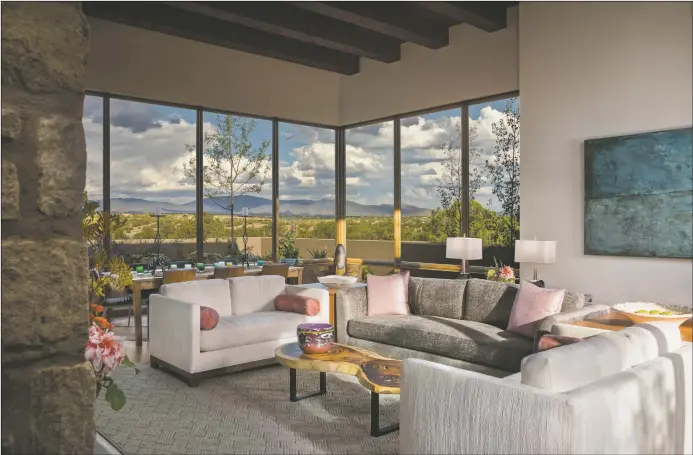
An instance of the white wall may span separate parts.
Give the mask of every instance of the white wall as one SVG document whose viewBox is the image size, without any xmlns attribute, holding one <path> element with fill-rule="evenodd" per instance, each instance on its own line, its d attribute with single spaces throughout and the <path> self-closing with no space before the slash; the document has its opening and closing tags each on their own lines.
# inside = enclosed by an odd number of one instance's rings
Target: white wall
<svg viewBox="0 0 693 455">
<path fill-rule="evenodd" d="M 388 63 L 362 59 L 360 73 L 352 76 L 341 76 L 339 111 L 341 124 L 345 125 L 477 98 L 487 97 L 518 90 L 518 45 L 517 8 L 509 8 L 508 13 L 508 27 L 497 32 L 488 33 L 465 24 L 450 28 L 449 46 L 435 51 L 409 42 L 402 45 L 400 62 Z"/>
<path fill-rule="evenodd" d="M 584 195 L 583 168 L 583 143 L 585 139 L 628 134 L 688 126 L 693 125 L 692 100 L 692 19 L 691 3 L 669 3 L 529 2 L 520 4 L 520 85 L 522 108 L 521 223 L 522 237 L 558 240 L 558 264 L 540 267 L 540 274 L 551 287 L 561 287 L 593 294 L 596 302 L 646 301 L 691 305 L 693 298 L 693 266 L 691 260 L 587 256 L 583 255 Z"/>
<path fill-rule="evenodd" d="M 290 63 L 109 22 L 90 18 L 91 32 L 87 82 L 88 89 L 155 100 L 219 109 L 251 114 L 332 125 L 338 124 L 339 74 Z"/>
</svg>

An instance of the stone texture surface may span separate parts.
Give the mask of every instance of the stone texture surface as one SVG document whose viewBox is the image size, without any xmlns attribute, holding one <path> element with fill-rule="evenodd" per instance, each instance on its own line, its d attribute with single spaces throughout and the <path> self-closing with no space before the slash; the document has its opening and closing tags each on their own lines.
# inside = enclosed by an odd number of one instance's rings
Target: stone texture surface
<svg viewBox="0 0 693 455">
<path fill-rule="evenodd" d="M 9 107 L 2 107 L 2 139 L 8 139 L 13 140 L 19 137 L 21 131 L 22 125 L 21 118 L 17 111 L 13 108 Z"/>
<path fill-rule="evenodd" d="M 87 339 L 88 317 L 87 290 L 87 258 L 82 236 L 80 207 L 85 180 L 86 152 L 81 121 L 88 48 L 88 24 L 79 3 L 2 2 L 2 272 L 0 276 L 2 286 L 2 453 L 92 453 L 94 440 L 93 405 L 95 397 L 94 377 L 90 366 L 85 363 L 83 350 Z"/>
<path fill-rule="evenodd" d="M 82 12 L 80 3 L 25 2 L 2 2 L 2 85 L 20 86 L 27 90 L 38 93 L 69 92 L 79 94 L 84 91 L 88 48 L 88 24 Z"/>
<path fill-rule="evenodd" d="M 88 266 L 85 246 L 80 240 L 54 239 L 45 241 L 37 240 L 13 240 L 2 240 L 2 325 L 3 331 L 2 342 L 3 354 L 13 360 L 39 359 L 61 352 L 80 356 L 87 337 L 88 306 L 87 301 Z"/>
<path fill-rule="evenodd" d="M 38 146 L 36 164 L 39 174 L 39 183 L 37 199 L 38 208 L 42 213 L 57 218 L 70 216 L 80 211 L 82 203 L 82 194 L 84 190 L 86 163 L 76 160 L 75 154 L 85 149 L 84 135 L 81 120 L 77 121 L 58 115 L 40 119 L 38 123 L 37 138 Z"/>
<path fill-rule="evenodd" d="M 17 219 L 20 213 L 19 206 L 19 181 L 16 166 L 11 162 L 7 160 L 2 160 L 2 186 L 1 195 L 2 199 L 1 208 L 2 220 L 10 220 Z M 3 130 L 4 128 L 4 120 L 3 122 Z"/>
<path fill-rule="evenodd" d="M 35 370 L 30 378 L 31 394 L 31 440 L 38 453 L 90 453 L 93 449 L 93 439 L 95 428 L 94 417 L 92 408 L 96 391 L 93 369 L 87 361 L 68 366 L 53 366 Z M 59 431 L 45 432 L 44 429 L 53 427 L 58 422 L 70 422 L 74 424 L 59 427 Z"/>
</svg>

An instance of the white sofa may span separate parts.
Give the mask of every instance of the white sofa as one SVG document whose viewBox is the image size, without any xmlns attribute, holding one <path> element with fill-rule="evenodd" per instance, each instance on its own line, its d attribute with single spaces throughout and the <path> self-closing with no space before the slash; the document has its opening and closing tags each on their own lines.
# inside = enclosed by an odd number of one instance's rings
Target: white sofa
<svg viewBox="0 0 693 455">
<path fill-rule="evenodd" d="M 329 293 L 325 290 L 286 285 L 283 277 L 267 275 L 193 281 L 164 285 L 158 294 L 150 296 L 150 363 L 153 368 L 163 366 L 183 377 L 189 385 L 196 386 L 203 377 L 273 363 L 275 348 L 283 344 L 297 341 L 296 326 L 305 322 L 328 322 L 329 308 Z M 320 312 L 315 316 L 311 317 L 300 314 L 275 310 L 274 297 L 285 293 L 312 297 L 320 301 Z M 200 330 L 200 306 L 213 307 L 220 315 L 218 326 L 211 330 Z"/>
<path fill-rule="evenodd" d="M 575 454 L 656 453 L 661 454 L 692 453 L 692 346 L 681 341 L 678 325 L 668 323 L 650 323 L 596 336 L 577 343 L 534 354 L 524 359 L 520 373 L 501 379 L 426 361 L 413 359 L 404 361 L 400 405 L 400 454 Z"/>
</svg>

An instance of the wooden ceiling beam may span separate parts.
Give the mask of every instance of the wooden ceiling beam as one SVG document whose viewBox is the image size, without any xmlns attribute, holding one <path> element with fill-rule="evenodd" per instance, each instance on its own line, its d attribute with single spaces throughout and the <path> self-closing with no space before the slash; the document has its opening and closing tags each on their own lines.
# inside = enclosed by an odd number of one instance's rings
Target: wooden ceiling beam
<svg viewBox="0 0 693 455">
<path fill-rule="evenodd" d="M 367 2 L 325 2 L 299 1 L 292 4 L 309 11 L 404 41 L 412 42 L 433 49 L 437 49 L 447 46 L 449 42 L 448 38 L 449 28 L 417 17 L 416 5 L 412 5 L 406 2 L 383 2 L 379 1 Z"/>
<path fill-rule="evenodd" d="M 89 16 L 209 44 L 233 49 L 348 75 L 356 74 L 359 70 L 359 60 L 356 56 L 313 44 L 288 38 L 278 39 L 274 34 L 200 14 L 195 14 L 167 5 L 154 2 L 83 2 L 84 13 Z"/>
<path fill-rule="evenodd" d="M 420 1 L 416 4 L 427 10 L 450 18 L 461 23 L 467 23 L 475 27 L 488 32 L 493 32 L 507 27 L 507 2 L 458 2 L 436 1 Z"/>
<path fill-rule="evenodd" d="M 261 2 L 194 2 L 190 1 L 176 2 L 164 2 L 170 6 L 190 12 L 215 18 L 296 40 L 321 46 L 360 57 L 364 57 L 388 63 L 400 60 L 400 40 L 364 29 L 302 9 L 288 3 L 276 2 L 269 4 Z"/>
</svg>

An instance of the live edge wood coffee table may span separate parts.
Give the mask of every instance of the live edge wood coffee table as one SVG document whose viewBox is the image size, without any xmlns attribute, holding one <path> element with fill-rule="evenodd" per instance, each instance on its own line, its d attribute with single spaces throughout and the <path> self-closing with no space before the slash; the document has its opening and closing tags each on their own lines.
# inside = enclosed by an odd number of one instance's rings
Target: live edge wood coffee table
<svg viewBox="0 0 693 455">
<path fill-rule="evenodd" d="M 305 354 L 295 342 L 278 347 L 275 351 L 275 356 L 278 362 L 288 367 L 290 372 L 290 401 L 294 402 L 326 393 L 326 373 L 339 373 L 351 375 L 357 377 L 361 385 L 371 392 L 371 436 L 376 437 L 399 430 L 399 423 L 380 429 L 379 418 L 379 394 L 400 394 L 401 361 L 385 358 L 366 350 L 346 345 L 335 344 L 329 352 L 322 354 Z M 296 385 L 296 369 L 320 372 L 320 390 L 301 396 L 297 396 Z"/>
</svg>

